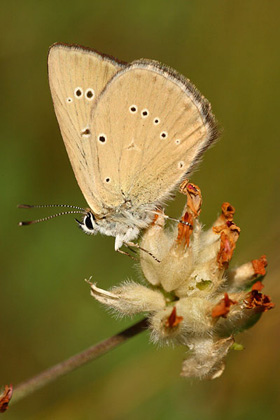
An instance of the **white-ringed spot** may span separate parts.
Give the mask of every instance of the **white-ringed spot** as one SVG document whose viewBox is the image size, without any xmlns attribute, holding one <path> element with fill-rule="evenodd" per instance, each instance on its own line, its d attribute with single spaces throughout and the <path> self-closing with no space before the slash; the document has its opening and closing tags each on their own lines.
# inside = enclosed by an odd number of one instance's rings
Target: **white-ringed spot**
<svg viewBox="0 0 280 420">
<path fill-rule="evenodd" d="M 107 139 L 106 135 L 102 133 L 103 134 L 99 134 L 98 137 L 98 141 L 103 144 L 106 143 Z"/>
<path fill-rule="evenodd" d="M 70 97 L 69 97 L 66 99 L 67 103 L 72 103 L 73 101 L 74 100 Z"/>
<path fill-rule="evenodd" d="M 74 93 L 75 97 L 79 99 L 83 96 L 83 92 L 82 88 L 78 87 L 74 90 Z"/>
<path fill-rule="evenodd" d="M 135 113 L 137 112 L 137 106 L 135 105 L 131 105 L 129 108 L 130 113 L 134 114 Z"/>
<path fill-rule="evenodd" d="M 158 125 L 160 123 L 160 119 L 158 117 L 153 120 L 154 125 Z"/>
<path fill-rule="evenodd" d="M 176 145 L 178 145 L 182 142 L 181 141 L 180 139 L 176 139 L 175 142 Z"/>
<path fill-rule="evenodd" d="M 94 99 L 95 93 L 93 89 L 92 88 L 88 88 L 85 93 L 85 95 L 86 99 L 90 101 Z"/>
<path fill-rule="evenodd" d="M 160 133 L 160 138 L 162 139 L 166 139 L 168 137 L 168 133 L 165 131 L 164 131 Z"/>
<path fill-rule="evenodd" d="M 141 112 L 141 117 L 143 118 L 147 118 L 149 114 L 149 113 L 148 109 L 143 109 Z"/>
<path fill-rule="evenodd" d="M 181 169 L 185 166 L 185 163 L 182 161 L 181 160 L 178 164 L 178 168 Z"/>
</svg>

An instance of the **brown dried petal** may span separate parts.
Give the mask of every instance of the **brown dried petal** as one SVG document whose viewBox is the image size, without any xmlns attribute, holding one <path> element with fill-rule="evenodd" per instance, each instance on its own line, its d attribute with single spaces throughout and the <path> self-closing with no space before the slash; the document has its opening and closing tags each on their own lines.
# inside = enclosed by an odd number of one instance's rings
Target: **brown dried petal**
<svg viewBox="0 0 280 420">
<path fill-rule="evenodd" d="M 188 210 L 192 213 L 195 218 L 199 215 L 201 210 L 202 200 L 201 192 L 198 186 L 192 183 L 191 182 L 190 184 L 188 180 L 184 180 L 181 184 L 179 189 L 181 193 L 187 196 L 187 206 Z"/>
<path fill-rule="evenodd" d="M 199 215 L 201 210 L 202 200 L 201 192 L 199 188 L 199 187 L 194 184 L 190 183 L 188 183 L 187 188 L 187 205 L 195 218 Z"/>
<path fill-rule="evenodd" d="M 189 225 L 184 224 L 182 223 L 178 223 L 178 228 L 177 243 L 184 246 L 187 245 L 187 247 L 189 246 L 189 242 L 193 229 L 193 223 L 194 219 L 192 215 L 190 213 L 186 212 L 181 219 L 181 221 L 189 223 Z"/>
<path fill-rule="evenodd" d="M 271 302 L 271 300 L 270 296 L 266 295 L 263 294 L 258 291 L 253 289 L 251 292 L 249 292 L 244 301 L 245 307 L 248 309 L 253 309 L 257 312 L 265 312 L 273 308 L 274 308 L 275 304 Z"/>
<path fill-rule="evenodd" d="M 254 269 L 254 271 L 256 275 L 260 275 L 264 276 L 266 273 L 265 267 L 268 265 L 267 260 L 265 255 L 264 255 L 259 258 L 260 259 L 252 260 L 252 264 Z"/>
<path fill-rule="evenodd" d="M 5 388 L 3 392 L 0 396 L 0 413 L 1 413 L 5 412 L 8 408 L 8 405 L 12 397 L 13 390 L 13 386 L 11 384 L 10 386 L 6 385 L 5 384 Z"/>
<path fill-rule="evenodd" d="M 221 238 L 220 249 L 217 256 L 217 262 L 220 269 L 225 268 L 227 268 L 230 260 L 231 260 L 235 247 L 235 243 L 232 242 L 230 237 L 223 232 L 221 232 Z"/>
<path fill-rule="evenodd" d="M 257 282 L 253 284 L 252 289 L 253 290 L 261 291 L 262 290 L 264 286 L 261 281 L 257 281 Z"/>
<path fill-rule="evenodd" d="M 230 299 L 227 293 L 226 294 L 225 292 L 224 297 L 212 310 L 212 316 L 213 318 L 220 317 L 226 318 L 227 315 L 230 309 L 230 306 L 236 304 L 237 304 L 237 302 L 233 300 Z"/>
<path fill-rule="evenodd" d="M 231 260 L 240 232 L 240 228 L 231 221 L 227 221 L 222 227 L 221 232 L 221 238 L 220 249 L 217 256 L 217 262 L 220 269 L 224 268 L 228 268 L 229 262 Z M 213 227 L 214 232 L 218 233 L 221 227 Z"/>
<path fill-rule="evenodd" d="M 183 195 L 187 195 L 187 189 L 189 181 L 188 179 L 185 179 L 180 185 L 179 189 L 180 193 L 185 194 Z"/>
<path fill-rule="evenodd" d="M 229 220 L 224 223 L 219 225 L 214 225 L 212 228 L 213 232 L 218 234 L 222 232 L 222 231 L 229 232 L 233 235 L 237 235 L 237 237 L 239 236 L 240 232 L 240 228 L 232 221 Z"/>
<path fill-rule="evenodd" d="M 233 217 L 235 212 L 235 208 L 229 203 L 228 202 L 224 202 L 221 207 L 222 211 L 220 215 L 213 225 L 216 227 L 222 225 L 224 225 L 226 221 L 233 221 Z"/>
<path fill-rule="evenodd" d="M 235 223 L 231 221 L 227 221 L 226 224 L 231 234 L 232 239 L 236 240 L 235 241 L 235 243 L 238 239 L 240 234 L 241 229 Z"/>
<path fill-rule="evenodd" d="M 228 220 L 232 221 L 235 212 L 235 208 L 229 203 L 228 202 L 224 202 L 222 205 L 222 214 L 226 220 Z"/>
<path fill-rule="evenodd" d="M 176 326 L 182 322 L 183 318 L 182 316 L 177 316 L 176 307 L 175 305 L 171 313 L 167 319 L 165 323 L 165 326 L 169 328 L 172 328 Z"/>
<path fill-rule="evenodd" d="M 227 230 L 227 226 L 225 222 L 224 224 L 223 224 L 216 226 L 216 225 L 212 227 L 213 232 L 217 234 L 220 234 L 222 231 Z"/>
</svg>

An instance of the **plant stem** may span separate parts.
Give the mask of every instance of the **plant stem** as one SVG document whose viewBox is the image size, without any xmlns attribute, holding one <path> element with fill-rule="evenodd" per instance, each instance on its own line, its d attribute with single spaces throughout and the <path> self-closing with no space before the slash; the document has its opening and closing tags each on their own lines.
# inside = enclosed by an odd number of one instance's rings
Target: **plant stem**
<svg viewBox="0 0 280 420">
<path fill-rule="evenodd" d="M 147 329 L 148 323 L 146 318 L 117 334 L 97 344 L 90 347 L 82 352 L 77 354 L 62 362 L 57 364 L 36 376 L 26 381 L 21 383 L 14 388 L 13 396 L 11 402 L 13 404 L 58 378 L 97 358 L 102 355 L 115 348 L 126 341 L 130 338 Z"/>
</svg>

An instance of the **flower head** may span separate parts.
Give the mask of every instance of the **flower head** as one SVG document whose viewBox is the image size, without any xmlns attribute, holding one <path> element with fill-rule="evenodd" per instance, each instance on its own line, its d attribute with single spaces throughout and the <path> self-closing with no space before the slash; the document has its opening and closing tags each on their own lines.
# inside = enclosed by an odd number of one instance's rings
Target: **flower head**
<svg viewBox="0 0 280 420">
<path fill-rule="evenodd" d="M 257 321 L 262 313 L 274 307 L 269 297 L 261 293 L 262 283 L 267 263 L 265 256 L 230 270 L 229 266 L 241 229 L 232 221 L 236 209 L 228 203 L 223 203 L 221 213 L 210 229 L 203 230 L 199 217 L 201 211 L 202 199 L 200 189 L 195 185 L 186 181 L 181 186 L 180 191 L 188 197 L 180 222 L 172 231 L 165 228 L 165 215 L 160 209 L 153 222 L 143 235 L 140 246 L 156 258 L 140 250 L 140 265 L 148 286 L 128 281 L 108 291 L 102 290 L 92 283 L 90 292 L 94 298 L 123 315 L 132 315 L 143 312 L 148 314 L 152 341 L 160 343 L 185 345 L 188 349 L 188 356 L 183 362 L 181 376 L 215 379 L 223 373 L 225 356 L 234 343 L 234 335 L 251 326 Z"/>
</svg>

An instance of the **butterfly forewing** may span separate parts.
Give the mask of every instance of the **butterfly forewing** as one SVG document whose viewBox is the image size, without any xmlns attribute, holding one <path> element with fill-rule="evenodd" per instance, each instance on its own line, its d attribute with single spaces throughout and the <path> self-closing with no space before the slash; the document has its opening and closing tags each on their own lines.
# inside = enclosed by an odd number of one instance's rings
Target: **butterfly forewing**
<svg viewBox="0 0 280 420">
<path fill-rule="evenodd" d="M 48 62 L 49 82 L 55 110 L 64 142 L 78 183 L 88 203 L 93 210 L 98 213 L 102 213 L 102 201 L 100 197 L 95 194 L 95 183 L 96 169 L 98 166 L 98 155 L 91 152 L 91 148 L 90 144 L 93 140 L 91 130 L 92 109 L 101 91 L 117 71 L 125 66 L 114 60 L 90 50 L 75 46 L 71 46 L 60 44 L 55 44 L 50 48 Z"/>
<path fill-rule="evenodd" d="M 216 137 L 214 118 L 210 110 L 210 105 L 199 93 L 189 81 L 155 62 L 144 60 L 133 63 L 117 73 L 107 85 L 94 106 L 91 120 L 92 138 L 88 139 L 91 150 L 92 162 L 97 155 L 97 165 L 93 167 L 96 193 L 107 207 L 116 207 L 125 200 L 130 200 L 135 207 L 151 203 L 161 203 L 175 187 L 190 171 L 200 156 L 203 150 L 207 148 Z"/>
</svg>

